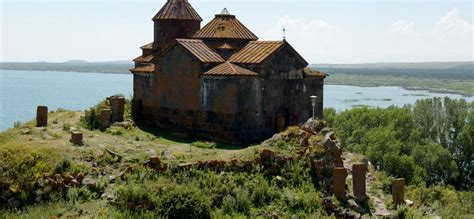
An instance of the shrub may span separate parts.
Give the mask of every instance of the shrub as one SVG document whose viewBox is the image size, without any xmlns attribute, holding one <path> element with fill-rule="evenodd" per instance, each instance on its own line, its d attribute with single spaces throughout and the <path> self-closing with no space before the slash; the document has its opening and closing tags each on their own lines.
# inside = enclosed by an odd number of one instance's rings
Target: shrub
<svg viewBox="0 0 474 219">
<path fill-rule="evenodd" d="M 236 213 L 240 213 L 242 214 L 249 215 L 252 204 L 250 200 L 249 194 L 247 190 L 240 188 L 238 188 L 233 191 L 233 195 L 228 195 L 224 198 L 223 203 L 223 209 L 225 213 L 232 215 Z"/>
<path fill-rule="evenodd" d="M 66 196 L 67 200 L 71 203 L 74 204 L 82 202 L 87 202 L 91 201 L 96 198 L 97 198 L 97 195 L 89 190 L 87 187 L 80 187 L 78 188 L 72 188 L 68 189 Z"/>
<path fill-rule="evenodd" d="M 103 101 L 96 105 L 85 111 L 85 115 L 80 119 L 82 125 L 88 129 L 92 130 L 99 129 L 100 127 L 100 113 L 102 109 L 106 109 L 110 108 L 110 104 L 107 100 L 103 100 Z"/>
<path fill-rule="evenodd" d="M 210 218 L 211 206 L 211 201 L 207 195 L 203 194 L 200 190 L 193 186 L 174 186 L 167 189 L 160 198 L 158 210 L 163 217 L 168 218 L 184 218 L 182 219 L 191 218 Z"/>
<path fill-rule="evenodd" d="M 140 183 L 135 182 L 131 181 L 124 184 L 120 185 L 117 189 L 116 195 L 118 200 L 120 200 L 119 204 L 121 207 L 135 210 L 142 209 L 146 209 L 146 210 L 154 208 L 154 201 L 153 196 L 149 190 L 144 186 Z"/>
<path fill-rule="evenodd" d="M 191 146 L 205 149 L 212 149 L 216 148 L 216 143 L 212 142 L 204 142 L 199 141 L 191 143 Z"/>
<path fill-rule="evenodd" d="M 283 203 L 281 203 L 283 208 L 286 208 L 288 211 L 296 213 L 297 212 L 313 213 L 318 212 L 322 209 L 322 195 L 318 192 L 309 184 L 305 185 L 300 188 L 284 188 L 282 195 L 282 199 Z"/>
<path fill-rule="evenodd" d="M 63 126 L 63 131 L 70 131 L 71 126 L 70 123 L 64 123 Z"/>
<path fill-rule="evenodd" d="M 35 145 L 25 145 L 7 142 L 7 143 L 0 146 L 0 195 L 8 199 L 14 197 L 19 198 L 23 205 L 32 202 L 36 199 L 40 200 L 36 192 L 38 188 L 36 182 L 46 173 L 51 174 L 55 171 L 61 171 L 67 169 L 66 166 L 69 168 L 76 166 L 71 162 L 63 163 L 63 161 L 56 159 L 62 155 L 57 148 L 43 146 L 39 147 Z M 44 197 L 49 197 L 49 194 L 43 193 Z"/>
</svg>

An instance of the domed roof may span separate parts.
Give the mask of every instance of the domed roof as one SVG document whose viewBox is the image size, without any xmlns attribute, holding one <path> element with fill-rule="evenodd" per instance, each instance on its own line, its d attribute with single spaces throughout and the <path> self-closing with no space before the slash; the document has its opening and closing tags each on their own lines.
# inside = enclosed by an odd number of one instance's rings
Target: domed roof
<svg viewBox="0 0 474 219">
<path fill-rule="evenodd" d="M 187 0 L 167 0 L 166 4 L 162 7 L 160 11 L 154 16 L 153 20 L 168 20 L 172 19 L 187 20 L 195 20 L 202 21 L 202 19 L 199 15 Z"/>
<path fill-rule="evenodd" d="M 235 16 L 230 14 L 227 9 L 224 9 L 221 14 L 217 14 L 214 19 L 207 24 L 201 30 L 197 32 L 194 38 L 205 39 L 235 39 L 252 40 L 256 40 L 259 38 L 254 34 L 238 20 Z"/>
</svg>

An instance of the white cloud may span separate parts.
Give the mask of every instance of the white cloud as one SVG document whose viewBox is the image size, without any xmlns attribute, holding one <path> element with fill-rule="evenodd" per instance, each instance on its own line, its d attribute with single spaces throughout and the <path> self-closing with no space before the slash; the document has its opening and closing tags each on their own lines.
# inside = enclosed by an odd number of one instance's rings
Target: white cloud
<svg viewBox="0 0 474 219">
<path fill-rule="evenodd" d="M 455 9 L 450 10 L 446 15 L 441 18 L 435 26 L 432 32 L 435 38 L 441 40 L 449 39 L 470 38 L 472 41 L 473 32 L 474 28 L 473 24 L 462 18 L 459 13 L 457 8 L 453 8 Z"/>
<path fill-rule="evenodd" d="M 372 29 L 364 28 L 351 30 L 336 26 L 322 19 L 306 20 L 286 16 L 282 18 L 272 27 L 265 31 L 258 33 L 262 39 L 267 39 L 271 36 L 281 36 L 283 27 L 287 28 L 287 39 L 310 63 L 321 63 L 325 62 L 342 63 L 399 61 L 448 61 L 473 60 L 473 53 L 474 49 L 473 38 L 474 27 L 472 23 L 462 18 L 457 9 L 452 9 L 439 19 L 434 21 L 432 28 L 418 28 L 415 22 L 399 20 L 389 25 L 384 29 Z"/>
</svg>

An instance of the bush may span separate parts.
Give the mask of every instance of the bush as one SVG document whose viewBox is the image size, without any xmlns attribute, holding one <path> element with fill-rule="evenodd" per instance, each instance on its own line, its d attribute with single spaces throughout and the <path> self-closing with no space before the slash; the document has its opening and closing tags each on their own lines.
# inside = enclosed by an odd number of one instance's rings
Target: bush
<svg viewBox="0 0 474 219">
<path fill-rule="evenodd" d="M 126 208 L 134 210 L 145 209 L 145 210 L 154 209 L 155 201 L 153 196 L 151 192 L 144 186 L 140 183 L 135 182 L 131 181 L 124 184 L 120 185 L 117 189 L 116 195 L 118 200 L 120 200 L 119 204 L 122 208 Z"/>
<path fill-rule="evenodd" d="M 191 146 L 205 149 L 213 149 L 217 147 L 216 143 L 212 142 L 204 142 L 199 141 L 191 143 Z"/>
<path fill-rule="evenodd" d="M 247 190 L 240 188 L 238 188 L 233 191 L 233 195 L 228 195 L 224 198 L 223 203 L 223 209 L 225 213 L 232 215 L 236 213 L 240 213 L 242 214 L 249 215 L 252 204 Z"/>
<path fill-rule="evenodd" d="M 283 188 L 281 200 L 280 204 L 282 208 L 289 212 L 296 213 L 298 212 L 311 213 L 323 212 L 322 207 L 323 200 L 322 199 L 322 194 L 318 192 L 310 182 L 308 182 L 298 187 L 287 187 Z"/>
<path fill-rule="evenodd" d="M 86 128 L 90 130 L 100 129 L 100 113 L 102 109 L 108 109 L 110 108 L 110 104 L 107 100 L 103 100 L 103 101 L 96 105 L 97 106 L 92 107 L 88 110 L 85 111 L 85 115 L 80 119 L 82 125 Z"/>
<path fill-rule="evenodd" d="M 210 218 L 211 208 L 211 201 L 207 195 L 202 193 L 200 190 L 193 186 L 174 186 L 167 189 L 167 191 L 163 193 L 161 197 L 160 197 L 158 210 L 163 217 L 168 218 L 177 218 L 181 219 L 192 218 Z"/>
<path fill-rule="evenodd" d="M 21 202 L 21 204 L 25 204 L 41 200 L 48 197 L 51 191 L 41 192 L 41 196 L 37 192 L 38 188 L 37 181 L 46 173 L 50 174 L 76 168 L 75 163 L 69 161 L 59 160 L 56 158 L 61 157 L 61 152 L 57 148 L 33 145 L 24 145 L 13 143 L 7 143 L 0 146 L 0 195 L 8 199 L 11 198 L 18 198 Z"/>
<path fill-rule="evenodd" d="M 97 194 L 92 192 L 86 187 L 80 187 L 78 188 L 72 188 L 68 189 L 66 196 L 67 200 L 71 203 L 74 204 L 83 202 L 87 202 L 91 201 L 96 198 L 97 198 Z"/>
</svg>

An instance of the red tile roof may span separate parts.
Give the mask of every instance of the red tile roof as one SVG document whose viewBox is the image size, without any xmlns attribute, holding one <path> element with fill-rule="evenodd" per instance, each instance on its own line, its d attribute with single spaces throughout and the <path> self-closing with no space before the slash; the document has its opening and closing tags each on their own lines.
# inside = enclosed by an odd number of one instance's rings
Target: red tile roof
<svg viewBox="0 0 474 219">
<path fill-rule="evenodd" d="M 234 64 L 227 62 L 224 63 L 219 65 L 208 71 L 204 73 L 204 75 L 209 76 L 258 76 L 258 73 L 256 73 L 252 71 Z"/>
<path fill-rule="evenodd" d="M 158 13 L 154 16 L 153 20 L 166 20 L 170 19 L 191 20 L 195 20 L 202 21 L 202 19 L 199 15 L 187 0 L 167 0 L 167 2 Z"/>
<path fill-rule="evenodd" d="M 194 38 L 203 39 L 237 39 L 252 40 L 256 40 L 259 38 L 247 28 L 233 15 L 219 14 L 199 31 L 194 35 Z"/>
<path fill-rule="evenodd" d="M 221 63 L 226 61 L 219 55 L 207 46 L 202 40 L 192 39 L 177 39 L 177 42 L 185 48 L 203 63 Z"/>
</svg>

